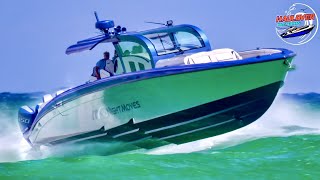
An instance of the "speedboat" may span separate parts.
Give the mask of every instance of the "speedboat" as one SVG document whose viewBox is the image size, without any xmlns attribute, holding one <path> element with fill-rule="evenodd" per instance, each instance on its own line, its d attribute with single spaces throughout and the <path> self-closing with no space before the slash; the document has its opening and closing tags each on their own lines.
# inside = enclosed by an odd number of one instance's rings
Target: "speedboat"
<svg viewBox="0 0 320 180">
<path fill-rule="evenodd" d="M 307 34 L 311 32 L 315 26 L 316 25 L 310 24 L 312 25 L 307 25 L 299 27 L 291 27 L 286 30 L 285 31 L 285 32 L 280 35 L 283 38 L 289 38 L 301 36 Z"/>
<path fill-rule="evenodd" d="M 97 46 L 102 46 L 107 43 L 112 43 L 117 53 L 118 68 L 114 76 L 85 83 L 76 87 L 45 95 L 43 101 L 34 108 L 27 106 L 21 107 L 18 114 L 19 124 L 24 137 L 32 147 L 49 146 L 87 142 L 98 142 L 103 143 L 111 141 L 127 143 L 138 148 L 149 149 L 170 144 L 181 144 L 215 136 L 239 129 L 255 121 L 264 114 L 271 105 L 284 81 L 288 71 L 292 69 L 292 60 L 296 54 L 292 51 L 280 48 L 257 48 L 252 50 L 238 51 L 229 48 L 217 49 L 212 49 L 208 39 L 204 32 L 196 26 L 184 24 L 174 26 L 172 21 L 168 21 L 164 26 L 143 31 L 129 32 L 123 27 L 115 26 L 112 20 L 100 21 L 97 16 L 96 27 L 103 33 L 99 36 L 79 41 L 65 50 L 67 54 L 79 53 L 86 50 L 92 50 Z"/>
</svg>

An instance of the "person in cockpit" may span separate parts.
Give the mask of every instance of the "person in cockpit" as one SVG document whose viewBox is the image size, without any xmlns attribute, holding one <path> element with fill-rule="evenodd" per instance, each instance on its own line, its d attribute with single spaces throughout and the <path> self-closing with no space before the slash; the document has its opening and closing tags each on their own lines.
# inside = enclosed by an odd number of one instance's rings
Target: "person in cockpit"
<svg viewBox="0 0 320 180">
<path fill-rule="evenodd" d="M 107 50 L 105 53 L 104 51 L 104 58 L 100 60 L 96 63 L 96 65 L 93 69 L 93 71 L 91 75 L 90 82 L 104 78 L 105 78 L 109 77 L 114 76 L 116 70 L 115 67 L 114 63 L 110 58 L 110 54 Z"/>
</svg>

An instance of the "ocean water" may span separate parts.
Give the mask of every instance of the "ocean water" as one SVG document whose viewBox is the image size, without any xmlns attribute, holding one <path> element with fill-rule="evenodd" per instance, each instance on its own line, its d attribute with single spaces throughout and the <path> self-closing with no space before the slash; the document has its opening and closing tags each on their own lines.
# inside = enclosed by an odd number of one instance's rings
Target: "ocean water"
<svg viewBox="0 0 320 180">
<path fill-rule="evenodd" d="M 26 93 L 22 94 L 0 93 L 0 179 L 121 179 L 244 179 L 320 179 L 320 94 L 313 93 L 305 94 L 279 94 L 271 108 L 258 120 L 250 125 L 238 130 L 222 135 L 181 145 L 171 145 L 147 151 L 141 150 L 107 156 L 103 155 L 104 148 L 113 148 L 114 144 L 101 144 L 61 147 L 52 149 L 42 148 L 41 153 L 32 151 L 28 144 L 22 137 L 17 122 L 17 112 L 19 107 L 26 104 L 31 106 L 41 99 L 42 93 Z"/>
</svg>

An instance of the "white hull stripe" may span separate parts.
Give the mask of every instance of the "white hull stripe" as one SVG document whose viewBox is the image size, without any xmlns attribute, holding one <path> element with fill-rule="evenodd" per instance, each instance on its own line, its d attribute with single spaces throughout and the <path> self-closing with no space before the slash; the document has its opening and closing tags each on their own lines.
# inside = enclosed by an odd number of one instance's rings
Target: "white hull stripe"
<svg viewBox="0 0 320 180">
<path fill-rule="evenodd" d="M 236 120 L 240 120 L 238 119 L 235 118 L 219 123 L 204 127 L 200 128 L 185 132 L 169 136 L 161 138 L 158 139 L 160 140 L 164 140 L 180 136 L 188 134 L 195 132 L 201 131 L 207 129 L 218 126 L 229 123 Z M 243 118 L 249 116 L 258 112 L 259 111 L 255 112 L 240 117 Z"/>
<path fill-rule="evenodd" d="M 139 131 L 139 128 L 136 129 L 122 133 L 114 136 L 112 136 L 112 138 L 116 138 L 130 134 L 134 133 Z"/>
<path fill-rule="evenodd" d="M 205 116 L 200 117 L 189 121 L 178 123 L 173 125 L 160 128 L 151 130 L 145 132 L 145 134 L 148 134 L 160 131 L 169 129 L 174 128 L 178 126 L 180 126 L 191 123 L 202 120 L 202 119 L 206 118 L 222 113 L 244 106 L 252 103 L 256 101 L 258 101 L 259 100 L 254 100 L 252 101 L 251 101 L 235 106 L 229 108 L 216 112 L 209 114 Z"/>
<path fill-rule="evenodd" d="M 83 138 L 70 141 L 63 143 L 66 144 L 70 144 L 82 141 L 90 139 L 100 137 L 105 136 L 109 133 L 104 133 L 102 134 L 101 134 L 93 136 Z"/>
</svg>

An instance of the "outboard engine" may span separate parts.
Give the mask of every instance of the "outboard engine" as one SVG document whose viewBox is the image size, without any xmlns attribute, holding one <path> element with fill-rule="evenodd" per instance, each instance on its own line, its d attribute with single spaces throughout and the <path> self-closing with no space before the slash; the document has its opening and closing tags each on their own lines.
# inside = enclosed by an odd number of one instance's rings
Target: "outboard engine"
<svg viewBox="0 0 320 180">
<path fill-rule="evenodd" d="M 33 122 L 37 114 L 37 112 L 33 110 L 33 109 L 28 106 L 23 106 L 19 109 L 18 116 L 18 120 L 20 128 L 22 132 L 23 133 L 24 133 L 30 129 Z"/>
</svg>

